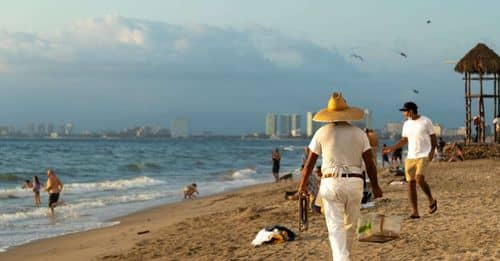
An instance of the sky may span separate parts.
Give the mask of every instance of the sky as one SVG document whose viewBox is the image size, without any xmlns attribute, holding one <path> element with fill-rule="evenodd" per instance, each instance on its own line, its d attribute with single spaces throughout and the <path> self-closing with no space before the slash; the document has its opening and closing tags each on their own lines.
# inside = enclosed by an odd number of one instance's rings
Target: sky
<svg viewBox="0 0 500 261">
<path fill-rule="evenodd" d="M 372 110 L 374 127 L 381 128 L 387 121 L 402 121 L 402 116 L 397 109 L 405 102 L 411 100 L 417 103 L 422 114 L 450 129 L 464 124 L 463 82 L 460 75 L 453 71 L 454 64 L 480 41 L 500 53 L 500 35 L 496 32 L 500 25 L 498 18 L 499 1 L 437 1 L 433 0 L 411 1 L 297 1 L 293 0 L 261 1 L 168 1 L 94 0 L 80 1 L 16 0 L 0 4 L 0 126 L 24 126 L 29 122 L 61 123 L 73 122 L 77 129 L 120 129 L 136 125 L 155 125 L 168 128 L 170 120 L 178 117 L 189 118 L 193 132 L 211 131 L 215 133 L 236 134 L 264 132 L 266 113 L 304 113 L 324 108 L 332 92 L 341 91 L 350 105 Z M 486 118 L 491 118 L 492 105 L 486 102 Z M 486 92 L 492 92 L 492 86 L 486 86 Z"/>
</svg>

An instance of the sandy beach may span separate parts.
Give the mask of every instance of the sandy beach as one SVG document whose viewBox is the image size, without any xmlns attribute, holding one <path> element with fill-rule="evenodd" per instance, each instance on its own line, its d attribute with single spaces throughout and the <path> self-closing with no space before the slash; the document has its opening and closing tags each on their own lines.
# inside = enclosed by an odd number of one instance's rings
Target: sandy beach
<svg viewBox="0 0 500 261">
<path fill-rule="evenodd" d="M 163 206 L 119 218 L 120 225 L 41 240 L 9 249 L 0 255 L 0 260 L 331 260 L 331 256 L 324 217 L 318 214 L 310 214 L 309 231 L 298 233 L 298 202 L 284 200 L 284 191 L 296 189 L 297 177 L 294 182 L 257 185 L 226 193 Z M 383 244 L 358 242 L 354 245 L 352 260 L 500 260 L 499 218 L 500 212 L 500 161 L 491 159 L 449 163 L 431 163 L 427 179 L 438 202 L 439 210 L 434 214 L 427 214 L 428 202 L 419 188 L 419 206 L 421 219 L 413 220 L 407 218 L 409 211 L 405 185 L 388 185 L 390 181 L 400 179 L 385 171 L 379 171 L 380 182 L 384 192 L 384 198 L 376 201 L 376 207 L 361 212 L 380 212 L 390 215 L 404 216 L 400 238 Z M 250 243 L 258 231 L 267 226 L 276 224 L 286 226 L 299 234 L 297 240 L 292 242 L 254 247 Z M 142 231 L 150 231 L 143 234 L 137 234 Z"/>
</svg>

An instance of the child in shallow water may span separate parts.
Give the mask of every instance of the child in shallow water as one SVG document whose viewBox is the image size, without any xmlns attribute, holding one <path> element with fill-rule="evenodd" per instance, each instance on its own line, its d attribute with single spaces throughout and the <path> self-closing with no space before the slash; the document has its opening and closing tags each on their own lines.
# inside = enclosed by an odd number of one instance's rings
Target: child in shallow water
<svg viewBox="0 0 500 261">
<path fill-rule="evenodd" d="M 184 190 L 184 199 L 192 199 L 196 197 L 197 196 L 193 194 L 196 193 L 199 195 L 199 193 L 197 189 L 197 185 L 196 183 L 192 183 L 192 184 L 185 187 Z"/>
</svg>

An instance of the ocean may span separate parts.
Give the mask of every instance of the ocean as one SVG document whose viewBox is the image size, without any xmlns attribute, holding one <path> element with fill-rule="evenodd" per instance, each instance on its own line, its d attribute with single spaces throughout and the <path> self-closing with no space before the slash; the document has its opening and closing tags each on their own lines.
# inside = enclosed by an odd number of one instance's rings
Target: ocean
<svg viewBox="0 0 500 261">
<path fill-rule="evenodd" d="M 282 155 L 281 166 L 281 174 L 292 172 L 297 178 L 302 159 L 303 147 L 308 144 L 308 140 L 299 139 L 281 140 L 244 140 L 237 138 L 190 138 L 192 139 L 108 140 L 97 139 L 93 140 L 0 140 L 0 251 L 35 240 L 117 224 L 109 219 L 163 204 L 181 201 L 183 197 L 183 187 L 194 182 L 198 184 L 200 195 L 204 196 L 226 191 L 245 186 L 273 181 L 271 155 L 272 150 L 279 147 Z M 49 166 L 55 170 L 57 175 L 64 184 L 64 189 L 60 199 L 64 204 L 55 208 L 56 216 L 55 223 L 51 220 L 48 207 L 48 193 L 41 191 L 42 206 L 35 207 L 32 191 L 21 188 L 25 180 L 37 175 L 42 183 L 46 182 L 46 170 Z"/>
</svg>

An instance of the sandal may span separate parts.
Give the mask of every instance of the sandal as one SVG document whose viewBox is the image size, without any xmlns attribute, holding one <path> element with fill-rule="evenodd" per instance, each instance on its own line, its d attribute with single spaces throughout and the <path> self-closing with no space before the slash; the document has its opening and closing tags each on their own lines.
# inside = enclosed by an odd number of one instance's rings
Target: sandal
<svg viewBox="0 0 500 261">
<path fill-rule="evenodd" d="M 435 201 L 429 206 L 429 214 L 432 214 L 436 212 L 437 210 L 437 200 L 433 200 Z"/>
</svg>

